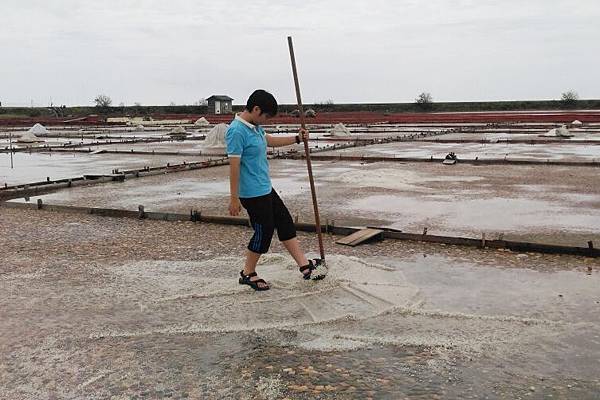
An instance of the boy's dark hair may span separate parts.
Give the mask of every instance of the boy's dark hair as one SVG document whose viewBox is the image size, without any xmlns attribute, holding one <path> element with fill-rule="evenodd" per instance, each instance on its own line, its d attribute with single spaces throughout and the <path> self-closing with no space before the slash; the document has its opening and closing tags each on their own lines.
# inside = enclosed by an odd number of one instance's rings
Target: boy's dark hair
<svg viewBox="0 0 600 400">
<path fill-rule="evenodd" d="M 253 92 L 248 99 L 245 109 L 251 112 L 255 106 L 259 106 L 261 110 L 261 114 L 264 113 L 272 117 L 276 115 L 278 110 L 278 105 L 276 100 L 272 94 L 262 89 L 258 89 Z"/>
</svg>

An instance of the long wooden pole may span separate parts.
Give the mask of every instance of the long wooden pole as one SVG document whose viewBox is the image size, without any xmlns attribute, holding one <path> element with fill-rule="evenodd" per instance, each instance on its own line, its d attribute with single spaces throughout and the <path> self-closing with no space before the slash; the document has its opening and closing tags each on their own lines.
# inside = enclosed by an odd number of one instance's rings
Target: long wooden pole
<svg viewBox="0 0 600 400">
<path fill-rule="evenodd" d="M 318 237 L 318 240 L 321 260 L 325 261 L 325 257 L 321 227 L 316 193 L 312 171 L 312 167 L 308 143 L 308 139 L 304 137 L 304 148 L 306 157 L 308 173 L 312 197 L 315 220 L 315 225 Z M 300 114 L 300 121 L 302 129 L 306 129 L 305 118 L 301 96 L 295 58 L 292 41 L 292 37 L 288 35 L 288 43 L 295 86 L 297 101 Z"/>
<path fill-rule="evenodd" d="M 9 141 L 10 153 L 11 169 L 15 168 L 14 167 L 13 160 L 13 156 L 12 139 L 12 131 L 9 131 Z"/>
</svg>

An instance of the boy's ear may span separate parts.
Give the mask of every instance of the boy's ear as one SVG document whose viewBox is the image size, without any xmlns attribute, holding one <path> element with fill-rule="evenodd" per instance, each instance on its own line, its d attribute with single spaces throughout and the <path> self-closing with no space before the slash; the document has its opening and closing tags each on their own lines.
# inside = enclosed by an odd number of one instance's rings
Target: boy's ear
<svg viewBox="0 0 600 400">
<path fill-rule="evenodd" d="M 252 110 L 252 114 L 253 113 L 256 111 L 257 111 L 259 116 L 260 115 L 262 114 L 262 111 L 260 107 L 258 106 L 254 106 Z"/>
</svg>

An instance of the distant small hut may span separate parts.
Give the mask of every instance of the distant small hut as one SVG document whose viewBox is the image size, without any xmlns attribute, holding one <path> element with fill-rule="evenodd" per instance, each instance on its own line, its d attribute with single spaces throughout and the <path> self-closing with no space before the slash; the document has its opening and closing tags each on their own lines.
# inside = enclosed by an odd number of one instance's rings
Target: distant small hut
<svg viewBox="0 0 600 400">
<path fill-rule="evenodd" d="M 225 95 L 212 95 L 207 99 L 208 105 L 208 113 L 213 114 L 232 114 L 232 104 L 233 98 Z"/>
</svg>

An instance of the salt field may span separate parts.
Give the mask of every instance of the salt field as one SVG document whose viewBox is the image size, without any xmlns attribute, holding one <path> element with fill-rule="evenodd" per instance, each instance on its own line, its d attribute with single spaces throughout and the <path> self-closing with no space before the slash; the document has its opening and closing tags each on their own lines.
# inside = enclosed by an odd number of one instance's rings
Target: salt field
<svg viewBox="0 0 600 400">
<path fill-rule="evenodd" d="M 69 149 L 62 146 L 71 138 L 52 128 L 46 142 L 51 148 L 14 152 L 12 170 L 9 152 L 0 153 L 1 234 L 0 300 L 3 370 L 0 383 L 5 398 L 230 398 L 234 399 L 561 398 L 594 399 L 600 390 L 599 260 L 585 249 L 600 242 L 600 180 L 595 162 L 600 160 L 600 146 L 585 142 L 517 142 L 554 127 L 512 126 L 513 133 L 478 124 L 384 124 L 346 126 L 346 136 L 330 136 L 334 124 L 315 124 L 310 146 L 315 158 L 312 164 L 322 220 L 329 226 L 352 228 L 376 227 L 391 232 L 418 234 L 416 239 L 398 240 L 391 236 L 354 247 L 335 244 L 342 236 L 327 231 L 324 236 L 329 274 L 323 281 L 303 281 L 296 265 L 276 239 L 257 269 L 272 289 L 258 293 L 237 281 L 244 250 L 252 232 L 247 226 L 173 220 L 194 211 L 228 221 L 229 167 L 223 160 L 223 137 L 204 138 L 210 127 L 183 140 L 170 140 L 167 128 L 121 143 L 126 127 L 85 128 L 95 140 L 112 141 Z M 302 146 L 293 144 L 270 154 L 271 181 L 297 222 L 312 223 L 313 211 Z M 117 177 L 112 181 L 84 180 L 84 186 L 52 186 L 33 193 L 27 184 L 85 175 Z M 485 239 L 541 244 L 529 252 L 484 246 Z M 300 242 L 310 257 L 318 257 L 316 234 L 299 232 Z M 140 204 L 154 218 L 123 218 L 122 211 L 138 212 Z M 284 134 L 298 128 L 280 123 L 266 128 Z M 440 163 L 450 151 L 459 157 L 455 165 Z M 482 240 L 482 245 L 451 245 L 469 239 Z M 119 172 L 155 168 L 153 174 Z M 478 158 L 493 164 L 461 162 Z M 437 236 L 438 244 L 418 239 Z M 195 169 L 176 167 L 195 163 Z M 88 214 L 102 209 L 105 216 Z M 510 160 L 534 161 L 523 165 Z"/>
<path fill-rule="evenodd" d="M 596 0 L 425 2 L 411 1 L 281 2 L 107 1 L 3 1 L 0 16 L 2 59 L 0 63 L 0 400 L 600 400 L 600 51 L 600 3 Z"/>
</svg>

